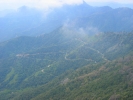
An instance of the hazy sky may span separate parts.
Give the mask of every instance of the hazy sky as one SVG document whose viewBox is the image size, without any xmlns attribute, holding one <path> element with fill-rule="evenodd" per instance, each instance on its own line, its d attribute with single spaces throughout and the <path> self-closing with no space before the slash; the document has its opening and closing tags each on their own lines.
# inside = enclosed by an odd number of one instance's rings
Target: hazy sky
<svg viewBox="0 0 133 100">
<path fill-rule="evenodd" d="M 21 6 L 25 5 L 30 7 L 45 8 L 54 7 L 61 6 L 63 4 L 79 4 L 83 2 L 83 0 L 4 0 L 0 0 L 0 10 L 7 9 L 15 9 L 20 7 Z M 111 4 L 109 5 L 114 4 L 110 2 L 121 3 L 124 5 L 125 5 L 129 4 L 130 6 L 133 5 L 133 0 L 84 0 L 85 1 L 89 4 L 95 6 L 103 5 L 111 3 Z"/>
</svg>

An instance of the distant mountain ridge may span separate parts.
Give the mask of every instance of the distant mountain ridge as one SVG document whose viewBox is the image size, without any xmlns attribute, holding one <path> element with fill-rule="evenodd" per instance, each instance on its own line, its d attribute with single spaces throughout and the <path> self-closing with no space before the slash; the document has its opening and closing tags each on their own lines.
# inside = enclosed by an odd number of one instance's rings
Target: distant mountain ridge
<svg viewBox="0 0 133 100">
<path fill-rule="evenodd" d="M 101 7 L 93 7 L 89 5 L 84 1 L 81 5 L 64 5 L 61 7 L 52 9 L 48 12 L 44 13 L 36 9 L 24 6 L 18 9 L 18 11 L 10 13 L 6 16 L 0 17 L 0 85 L 0 99 L 3 100 L 89 100 L 133 100 L 133 9 L 123 7 L 121 8 L 113 9 L 107 6 Z"/>
<path fill-rule="evenodd" d="M 84 4 L 76 5 L 65 5 L 59 8 L 52 9 L 52 10 L 48 12 L 47 16 L 44 17 L 44 13 L 38 10 L 26 7 L 26 6 L 21 7 L 17 12 L 11 13 L 5 16 L 0 18 L 0 41 L 4 41 L 19 36 L 35 36 L 51 32 L 57 28 L 61 27 L 62 26 L 68 21 L 68 25 L 69 23 L 70 27 L 73 22 L 77 28 L 85 28 L 90 27 L 97 28 L 97 30 L 102 31 L 110 31 L 114 32 L 121 31 L 131 31 L 133 28 L 133 9 L 127 8 L 121 8 L 113 9 L 107 6 L 101 7 L 94 7 L 90 6 L 85 2 L 82 3 Z"/>
</svg>

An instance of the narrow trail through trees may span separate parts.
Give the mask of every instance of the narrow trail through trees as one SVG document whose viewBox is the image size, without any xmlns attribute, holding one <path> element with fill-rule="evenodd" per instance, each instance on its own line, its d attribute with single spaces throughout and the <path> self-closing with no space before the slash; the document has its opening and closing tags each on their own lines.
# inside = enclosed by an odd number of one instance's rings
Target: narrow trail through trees
<svg viewBox="0 0 133 100">
<path fill-rule="evenodd" d="M 66 51 L 67 52 L 63 52 L 59 51 L 60 52 L 52 52 L 42 53 L 28 54 L 18 54 L 15 56 L 20 57 L 27 57 L 39 55 L 44 55 L 53 54 L 60 53 L 64 54 L 64 59 L 67 60 L 72 61 L 79 60 L 83 59 L 81 60 L 92 61 L 94 60 L 90 59 L 80 58 L 72 59 L 67 57 L 71 54 L 70 53 Z M 100 51 L 88 46 L 85 46 L 88 48 L 96 52 L 100 55 L 101 55 L 101 58 L 106 61 L 110 61 L 104 56 L 105 55 L 100 52 Z M 84 44 L 80 45 L 80 47 L 78 48 L 80 48 L 86 45 L 88 43 L 84 41 L 79 38 L 75 38 L 76 41 L 79 41 Z"/>
<path fill-rule="evenodd" d="M 96 52 L 101 55 L 102 59 L 106 60 L 104 61 L 110 61 L 106 58 L 105 58 L 104 54 L 103 54 L 98 50 L 97 50 L 91 47 L 86 47 Z M 79 38 L 75 38 L 75 40 L 77 40 L 83 43 L 84 44 L 80 46 L 83 46 L 85 45 L 88 44 Z M 66 53 L 65 58 L 65 60 L 79 60 L 77 59 L 71 59 L 67 58 L 68 54 L 69 53 Z M 86 60 L 91 61 L 88 59 L 83 59 Z M 84 58 L 80 58 L 78 59 L 82 59 Z"/>
</svg>

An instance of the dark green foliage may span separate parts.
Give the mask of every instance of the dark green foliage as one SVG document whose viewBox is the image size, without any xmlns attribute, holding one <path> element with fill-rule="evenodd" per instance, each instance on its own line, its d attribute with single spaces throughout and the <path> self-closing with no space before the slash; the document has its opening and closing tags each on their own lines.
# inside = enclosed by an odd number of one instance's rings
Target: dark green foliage
<svg viewBox="0 0 133 100">
<path fill-rule="evenodd" d="M 129 59 L 131 60 L 126 60 L 130 58 L 128 57 L 125 58 L 127 59 L 121 60 L 121 59 L 110 62 L 98 64 L 89 65 L 82 68 L 80 68 L 75 71 L 68 73 L 66 77 L 68 77 L 70 80 L 65 84 L 60 84 L 56 87 L 51 88 L 49 91 L 45 92 L 38 96 L 34 99 L 32 100 L 38 100 L 50 99 L 50 98 L 54 100 L 98 100 L 96 99 L 103 100 L 112 100 L 112 98 L 116 98 L 119 100 L 126 100 L 124 99 L 131 100 L 133 97 L 132 93 L 133 91 L 133 83 L 131 79 L 132 77 L 133 70 L 132 66 L 133 56 Z"/>
</svg>

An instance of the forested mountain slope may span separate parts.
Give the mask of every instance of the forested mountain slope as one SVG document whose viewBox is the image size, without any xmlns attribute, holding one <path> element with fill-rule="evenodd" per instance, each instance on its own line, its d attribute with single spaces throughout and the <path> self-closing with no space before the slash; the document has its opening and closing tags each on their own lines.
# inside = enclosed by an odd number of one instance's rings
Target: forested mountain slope
<svg viewBox="0 0 133 100">
<path fill-rule="evenodd" d="M 71 99 L 80 100 L 85 100 L 86 98 L 95 99 L 106 100 L 110 98 L 132 99 L 132 66 L 133 36 L 133 32 L 127 33 L 98 33 L 94 35 L 91 35 L 71 30 L 64 31 L 60 28 L 50 33 L 42 35 L 38 37 L 19 37 L 6 42 L 0 43 L 0 78 L 0 97 L 3 100 L 28 100 L 32 99 L 41 100 L 47 100 L 51 99 L 56 100 L 73 100 Z"/>
<path fill-rule="evenodd" d="M 74 71 L 70 71 L 64 74 L 64 77 L 60 77 L 55 80 L 51 83 L 53 85 L 45 85 L 50 87 L 50 89 L 46 91 L 44 90 L 42 91 L 44 92 L 31 100 L 42 100 L 46 99 L 61 100 L 132 100 L 133 98 L 133 93 L 132 95 L 133 89 L 133 70 L 132 65 L 133 59 L 133 55 L 129 55 L 131 56 L 127 56 L 124 58 L 120 58 L 120 59 L 109 62 L 94 64 L 87 65 Z M 22 94 L 22 98 L 24 96 L 25 98 L 25 94 Z M 19 97 L 18 97 L 19 99 L 21 98 Z M 28 93 L 27 96 L 28 98 Z"/>
</svg>

